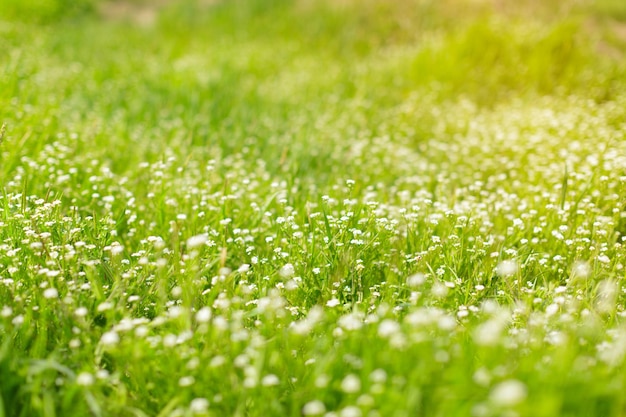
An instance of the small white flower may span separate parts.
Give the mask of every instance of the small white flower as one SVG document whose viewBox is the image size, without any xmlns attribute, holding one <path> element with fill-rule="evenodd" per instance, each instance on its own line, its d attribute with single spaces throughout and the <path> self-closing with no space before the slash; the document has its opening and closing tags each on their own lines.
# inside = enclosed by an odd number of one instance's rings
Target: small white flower
<svg viewBox="0 0 626 417">
<path fill-rule="evenodd" d="M 218 355 L 210 359 L 209 366 L 213 368 L 221 366 L 226 363 L 226 360 L 224 356 Z"/>
<path fill-rule="evenodd" d="M 208 240 L 208 235 L 204 234 L 194 236 L 190 237 L 187 241 L 187 247 L 188 249 L 192 249 L 204 245 Z"/>
<path fill-rule="evenodd" d="M 524 401 L 527 396 L 527 387 L 520 381 L 511 379 L 501 382 L 492 389 L 489 397 L 492 403 L 499 406 L 507 407 L 514 406 Z"/>
<path fill-rule="evenodd" d="M 304 406 L 302 410 L 302 414 L 306 416 L 310 416 L 319 415 L 323 414 L 326 410 L 324 403 L 318 400 L 312 400 L 314 401 L 307 402 Z"/>
<path fill-rule="evenodd" d="M 279 274 L 281 277 L 286 278 L 290 278 L 294 275 L 295 271 L 294 267 L 291 263 L 287 263 L 280 269 Z"/>
<path fill-rule="evenodd" d="M 375 383 L 381 384 L 385 383 L 387 379 L 387 375 L 386 371 L 380 368 L 378 368 L 371 372 L 369 376 L 370 380 Z"/>
<path fill-rule="evenodd" d="M 339 413 L 340 417 L 361 417 L 362 415 L 361 409 L 355 406 L 348 406 L 344 408 Z"/>
<path fill-rule="evenodd" d="M 504 277 L 508 277 L 516 274 L 518 270 L 518 263 L 513 260 L 505 260 L 500 263 L 496 268 L 496 272 L 499 276 Z"/>
<path fill-rule="evenodd" d="M 212 316 L 212 312 L 210 308 L 208 307 L 203 307 L 196 313 L 195 317 L 197 322 L 201 323 L 205 323 L 209 321 L 210 320 Z"/>
<path fill-rule="evenodd" d="M 8 306 L 4 306 L 0 312 L 0 316 L 3 317 L 7 318 L 11 316 L 13 312 L 12 308 Z"/>
<path fill-rule="evenodd" d="M 615 308 L 616 299 L 619 292 L 619 288 L 618 284 L 614 281 L 609 279 L 605 279 L 598 284 L 596 306 L 600 312 L 607 313 L 611 311 Z"/>
<path fill-rule="evenodd" d="M 86 372 L 82 372 L 77 376 L 76 381 L 77 385 L 86 386 L 92 386 L 95 380 L 94 376 L 90 373 Z"/>
<path fill-rule="evenodd" d="M 389 319 L 385 319 L 379 324 L 378 331 L 378 336 L 385 338 L 389 337 L 401 331 L 400 325 L 396 321 Z"/>
<path fill-rule="evenodd" d="M 266 386 L 274 386 L 279 385 L 280 381 L 278 377 L 276 375 L 272 374 L 267 374 L 269 375 L 264 376 L 261 381 L 261 385 Z"/>
<path fill-rule="evenodd" d="M 111 245 L 110 250 L 112 256 L 116 256 L 122 253 L 124 249 L 121 245 L 117 244 L 118 245 Z"/>
<path fill-rule="evenodd" d="M 444 298 L 448 293 L 449 289 L 443 283 L 439 282 L 435 282 L 432 287 L 431 290 L 433 296 L 437 298 Z"/>
<path fill-rule="evenodd" d="M 357 376 L 353 374 L 349 374 L 342 380 L 341 385 L 341 389 L 346 393 L 358 393 L 361 389 L 361 381 Z"/>
<path fill-rule="evenodd" d="M 195 378 L 192 376 L 184 376 L 179 379 L 178 384 L 181 387 L 187 387 L 193 385 L 195 382 Z"/>
<path fill-rule="evenodd" d="M 105 369 L 101 369 L 96 372 L 96 377 L 99 379 L 103 380 L 109 377 L 109 372 Z"/>
<path fill-rule="evenodd" d="M 189 409 L 194 414 L 201 414 L 206 413 L 207 410 L 209 406 L 209 402 L 207 399 L 203 398 L 196 398 L 191 401 Z"/>
<path fill-rule="evenodd" d="M 573 265 L 572 270 L 572 275 L 577 278 L 586 279 L 590 277 L 592 271 L 590 266 L 587 262 L 579 261 Z"/>
<path fill-rule="evenodd" d="M 426 276 L 421 273 L 417 273 L 412 275 L 407 278 L 406 282 L 409 287 L 416 288 L 420 286 L 426 282 Z"/>
<path fill-rule="evenodd" d="M 49 299 L 58 298 L 59 294 L 57 289 L 53 288 L 47 288 L 43 293 L 44 298 Z"/>
<path fill-rule="evenodd" d="M 99 304 L 96 311 L 101 312 L 111 309 L 113 306 L 113 304 L 111 302 L 104 302 L 100 304 Z"/>
<path fill-rule="evenodd" d="M 327 308 L 328 307 L 335 307 L 339 305 L 340 305 L 340 301 L 338 299 L 334 298 L 330 300 L 326 303 Z"/>
<path fill-rule="evenodd" d="M 114 331 L 111 331 L 104 333 L 101 338 L 100 341 L 103 345 L 108 346 L 116 345 L 120 340 L 119 335 Z"/>
</svg>

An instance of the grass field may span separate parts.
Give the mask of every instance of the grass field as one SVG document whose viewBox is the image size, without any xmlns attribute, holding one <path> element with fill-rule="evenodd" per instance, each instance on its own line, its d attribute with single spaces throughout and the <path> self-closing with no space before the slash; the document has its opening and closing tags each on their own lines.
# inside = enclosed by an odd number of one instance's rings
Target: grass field
<svg viewBox="0 0 626 417">
<path fill-rule="evenodd" d="M 626 4 L 619 0 L 542 1 L 538 0 L 267 0 L 191 1 L 1 0 L 0 11 L 0 416 L 179 416 L 471 417 L 626 416 Z"/>
</svg>

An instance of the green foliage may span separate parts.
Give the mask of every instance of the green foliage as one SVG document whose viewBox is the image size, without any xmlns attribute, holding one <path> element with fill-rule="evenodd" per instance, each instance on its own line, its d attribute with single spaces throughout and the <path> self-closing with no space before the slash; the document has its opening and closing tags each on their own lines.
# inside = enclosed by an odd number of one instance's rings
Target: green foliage
<svg viewBox="0 0 626 417">
<path fill-rule="evenodd" d="M 0 202 L 0 416 L 358 416 L 623 416 L 626 352 L 625 232 L 626 152 L 625 44 L 619 42 L 619 10 L 573 2 L 357 1 L 235 1 L 183 1 L 156 5 L 144 0 L 125 4 L 125 15 L 89 13 L 92 4 L 52 2 L 29 15 L 35 3 L 2 2 L 0 84 Z"/>
<path fill-rule="evenodd" d="M 48 23 L 52 23 L 67 19 L 76 17 L 93 11 L 97 0 L 3 0 L 0 4 L 0 17 L 4 19 L 31 22 Z"/>
</svg>

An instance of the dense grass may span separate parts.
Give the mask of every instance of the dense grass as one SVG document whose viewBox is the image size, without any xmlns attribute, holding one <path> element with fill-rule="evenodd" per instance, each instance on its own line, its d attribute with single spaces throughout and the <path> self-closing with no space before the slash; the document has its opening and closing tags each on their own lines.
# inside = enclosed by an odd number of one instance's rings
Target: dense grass
<svg viewBox="0 0 626 417">
<path fill-rule="evenodd" d="M 0 138 L 0 416 L 300 416 L 621 416 L 626 414 L 624 240 L 626 233 L 626 13 L 622 2 L 459 1 L 258 1 L 128 3 L 126 15 L 107 13 L 108 3 L 27 0 L 0 2 Z M 156 19 L 137 20 L 147 6 Z"/>
</svg>

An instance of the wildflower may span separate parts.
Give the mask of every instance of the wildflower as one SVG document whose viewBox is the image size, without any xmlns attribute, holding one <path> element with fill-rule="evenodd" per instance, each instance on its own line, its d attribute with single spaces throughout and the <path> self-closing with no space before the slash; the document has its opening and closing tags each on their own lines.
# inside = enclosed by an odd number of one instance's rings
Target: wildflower
<svg viewBox="0 0 626 417">
<path fill-rule="evenodd" d="M 362 415 L 361 409 L 355 406 L 347 406 L 340 411 L 340 417 L 361 417 Z"/>
<path fill-rule="evenodd" d="M 212 316 L 212 312 L 210 308 L 208 307 L 203 307 L 196 313 L 195 317 L 197 322 L 201 323 L 205 323 L 209 321 L 210 320 Z"/>
<path fill-rule="evenodd" d="M 326 410 L 324 403 L 318 400 L 315 400 L 308 402 L 303 406 L 302 410 L 302 414 L 306 416 L 312 416 L 319 415 L 323 414 Z"/>
<path fill-rule="evenodd" d="M 527 396 L 527 387 L 520 381 L 511 379 L 500 383 L 493 388 L 490 393 L 489 398 L 493 404 L 504 407 L 514 406 L 524 401 Z"/>
<path fill-rule="evenodd" d="M 100 340 L 101 343 L 106 346 L 112 346 L 117 344 L 120 340 L 119 335 L 114 331 L 110 331 L 103 334 Z"/>
<path fill-rule="evenodd" d="M 207 410 L 209 406 L 209 402 L 207 399 L 203 398 L 196 398 L 191 401 L 189 408 L 190 410 L 193 414 L 201 414 L 206 413 Z"/>
<path fill-rule="evenodd" d="M 608 279 L 601 281 L 598 285 L 596 306 L 600 312 L 607 313 L 611 311 L 615 308 L 615 304 L 619 289 L 619 288 L 616 282 L 612 280 Z"/>
<path fill-rule="evenodd" d="M 406 282 L 409 287 L 416 288 L 420 286 L 426 282 L 426 276 L 421 273 L 417 273 L 412 275 L 407 278 Z"/>
<path fill-rule="evenodd" d="M 392 336 L 400 331 L 400 325 L 396 321 L 389 319 L 385 319 L 379 324 L 378 331 L 378 336 L 385 338 Z"/>
<path fill-rule="evenodd" d="M 591 273 L 591 268 L 589 264 L 587 262 L 579 261 L 574 264 L 572 268 L 572 273 L 573 277 L 577 278 L 586 279 L 590 277 Z"/>
<path fill-rule="evenodd" d="M 11 316 L 13 312 L 13 310 L 12 308 L 7 306 L 3 306 L 2 310 L 0 310 L 0 316 L 6 318 Z"/>
<path fill-rule="evenodd" d="M 436 282 L 432 287 L 431 292 L 432 290 L 432 295 L 437 298 L 444 298 L 448 293 L 448 288 L 444 284 L 440 282 Z"/>
<path fill-rule="evenodd" d="M 279 385 L 280 381 L 278 377 L 276 375 L 272 374 L 267 374 L 269 375 L 264 376 L 261 381 L 261 385 L 266 386 L 274 386 Z"/>
<path fill-rule="evenodd" d="M 185 387 L 193 385 L 195 382 L 195 378 L 192 376 L 184 376 L 179 379 L 178 384 L 181 387 Z"/>
<path fill-rule="evenodd" d="M 112 244 L 110 248 L 110 251 L 112 256 L 116 256 L 122 253 L 124 248 L 119 244 L 120 243 L 114 242 L 118 244 Z"/>
<path fill-rule="evenodd" d="M 343 329 L 348 330 L 356 330 L 360 329 L 363 325 L 362 317 L 355 313 L 352 313 L 341 316 L 338 320 L 338 323 Z"/>
<path fill-rule="evenodd" d="M 76 383 L 81 386 L 90 386 L 94 383 L 95 379 L 93 375 L 90 373 L 86 372 L 82 372 L 77 376 L 76 381 Z"/>
<path fill-rule="evenodd" d="M 43 293 L 44 298 L 49 299 L 58 298 L 59 294 L 57 289 L 53 288 L 47 288 Z"/>
<path fill-rule="evenodd" d="M 371 372 L 372 373 L 368 376 L 372 382 L 381 384 L 386 382 L 387 378 L 387 373 L 382 369 L 378 368 Z"/>
<path fill-rule="evenodd" d="M 361 389 L 361 381 L 357 376 L 353 374 L 349 374 L 342 380 L 341 385 L 341 389 L 346 393 L 358 393 Z"/>
<path fill-rule="evenodd" d="M 206 234 L 201 234 L 194 236 L 190 237 L 187 241 L 187 248 L 189 249 L 193 249 L 201 246 L 207 243 L 208 241 L 208 235 Z"/>
<path fill-rule="evenodd" d="M 279 275 L 284 278 L 290 278 L 294 275 L 295 271 L 294 266 L 290 263 L 286 263 L 279 271 Z"/>
<path fill-rule="evenodd" d="M 335 307 L 339 305 L 340 305 L 340 301 L 338 299 L 334 298 L 333 298 L 327 302 L 326 305 L 328 307 Z"/>
<path fill-rule="evenodd" d="M 513 260 L 505 260 L 498 264 L 496 268 L 496 272 L 499 276 L 504 277 L 508 277 L 516 274 L 518 270 L 518 263 Z"/>
</svg>

